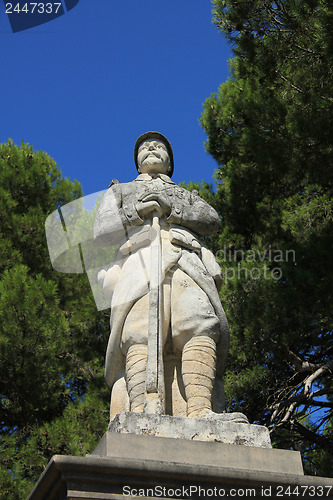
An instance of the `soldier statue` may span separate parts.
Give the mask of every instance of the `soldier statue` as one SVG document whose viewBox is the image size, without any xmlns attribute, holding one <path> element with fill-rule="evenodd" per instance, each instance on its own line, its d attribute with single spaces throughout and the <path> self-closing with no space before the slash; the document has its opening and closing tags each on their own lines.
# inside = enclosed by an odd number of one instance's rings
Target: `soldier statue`
<svg viewBox="0 0 333 500">
<path fill-rule="evenodd" d="M 134 181 L 122 184 L 113 180 L 102 200 L 95 219 L 94 236 L 95 244 L 115 247 L 116 253 L 113 264 L 99 272 L 98 278 L 111 305 L 111 331 L 106 355 L 105 378 L 111 390 L 111 417 L 123 410 L 203 418 L 224 411 L 222 377 L 229 345 L 229 329 L 218 293 L 221 283 L 221 270 L 212 253 L 200 242 L 200 238 L 215 233 L 219 227 L 219 217 L 216 211 L 199 196 L 197 191 L 189 191 L 176 185 L 171 179 L 174 168 L 173 152 L 169 141 L 159 132 L 147 132 L 139 137 L 134 147 L 134 159 L 139 174 Z"/>
</svg>

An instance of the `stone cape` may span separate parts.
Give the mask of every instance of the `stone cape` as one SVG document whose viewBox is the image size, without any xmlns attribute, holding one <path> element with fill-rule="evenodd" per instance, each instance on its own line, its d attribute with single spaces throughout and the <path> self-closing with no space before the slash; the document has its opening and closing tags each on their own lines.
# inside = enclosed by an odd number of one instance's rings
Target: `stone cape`
<svg viewBox="0 0 333 500">
<path fill-rule="evenodd" d="M 128 289 L 128 282 L 129 274 L 132 276 L 133 271 L 128 271 L 124 264 L 124 269 L 119 275 L 119 284 L 115 291 L 115 299 L 121 294 L 122 299 L 118 300 L 119 304 L 113 307 L 111 322 L 111 333 L 108 345 L 106 357 L 106 370 L 105 375 L 108 386 L 111 387 L 118 373 L 122 369 L 124 362 L 124 357 L 120 350 L 120 338 L 124 320 L 135 302 L 139 298 L 144 295 L 147 291 L 148 282 L 144 280 L 138 283 L 131 279 L 132 288 Z M 176 265 L 195 281 L 204 291 L 208 296 L 221 323 L 221 342 L 219 342 L 221 347 L 218 357 L 218 363 L 217 372 L 219 375 L 223 372 L 225 365 L 229 341 L 229 332 L 225 314 L 218 295 L 213 279 L 207 272 L 200 260 L 196 255 L 189 256 L 185 248 L 177 257 Z M 144 269 L 150 269 L 147 264 Z M 145 257 L 142 251 L 141 256 Z"/>
</svg>

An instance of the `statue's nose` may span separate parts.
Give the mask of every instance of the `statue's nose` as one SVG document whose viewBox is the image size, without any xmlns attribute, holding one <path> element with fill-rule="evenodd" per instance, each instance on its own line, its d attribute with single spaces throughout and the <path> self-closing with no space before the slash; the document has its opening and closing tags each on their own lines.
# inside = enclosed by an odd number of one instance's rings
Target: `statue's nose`
<svg viewBox="0 0 333 500">
<path fill-rule="evenodd" d="M 149 146 L 149 150 L 154 150 L 155 149 L 155 145 L 154 144 L 150 144 Z"/>
</svg>

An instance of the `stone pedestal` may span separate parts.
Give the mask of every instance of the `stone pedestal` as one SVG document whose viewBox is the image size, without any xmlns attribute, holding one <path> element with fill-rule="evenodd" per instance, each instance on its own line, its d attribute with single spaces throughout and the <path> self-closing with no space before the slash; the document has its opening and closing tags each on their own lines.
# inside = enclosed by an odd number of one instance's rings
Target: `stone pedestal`
<svg viewBox="0 0 333 500">
<path fill-rule="evenodd" d="M 257 498 L 333 498 L 333 479 L 304 476 L 299 452 L 272 449 L 265 436 L 265 431 L 257 429 L 261 446 L 254 446 L 221 442 L 224 436 L 217 433 L 223 429 L 236 442 L 241 443 L 235 437 L 242 435 L 247 444 L 254 432 L 249 424 L 229 420 L 230 416 L 216 426 L 208 418 L 205 431 L 201 420 L 133 414 L 128 412 L 120 415 L 111 422 L 108 430 L 92 454 L 85 457 L 54 456 L 27 500 L 75 500 L 79 499 L 104 500 L 134 498 L 164 499 L 240 498 L 248 497 Z M 217 440 L 202 440 L 203 436 L 210 436 L 214 434 Z M 174 432 L 178 433 L 178 438 L 163 436 Z M 192 433 L 197 422 L 196 433 Z"/>
<path fill-rule="evenodd" d="M 120 434 L 107 431 L 91 456 L 108 457 L 115 459 L 126 459 L 142 461 L 157 461 L 161 463 L 170 463 L 184 464 L 194 467 L 209 467 L 241 470 L 282 474 L 291 474 L 303 475 L 303 471 L 301 459 L 299 452 L 284 450 L 275 450 L 271 448 L 263 448 L 226 444 L 215 442 L 206 442 L 167 438 L 159 438 L 147 435 Z"/>
</svg>

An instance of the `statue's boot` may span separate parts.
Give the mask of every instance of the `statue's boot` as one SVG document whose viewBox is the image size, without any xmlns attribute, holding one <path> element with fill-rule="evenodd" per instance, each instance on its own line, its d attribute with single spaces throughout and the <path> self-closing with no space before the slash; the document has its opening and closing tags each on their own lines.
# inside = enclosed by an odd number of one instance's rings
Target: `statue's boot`
<svg viewBox="0 0 333 500">
<path fill-rule="evenodd" d="M 143 412 L 144 406 L 146 376 L 147 354 L 147 345 L 137 344 L 130 347 L 127 352 L 126 359 L 126 373 L 125 377 L 130 404 L 130 411 L 137 412 Z"/>
<path fill-rule="evenodd" d="M 199 418 L 206 417 L 212 413 L 212 393 L 215 379 L 216 369 L 216 344 L 214 340 L 207 336 L 196 336 L 186 343 L 182 355 L 182 373 L 185 389 L 185 393 L 187 401 L 187 416 Z"/>
</svg>

